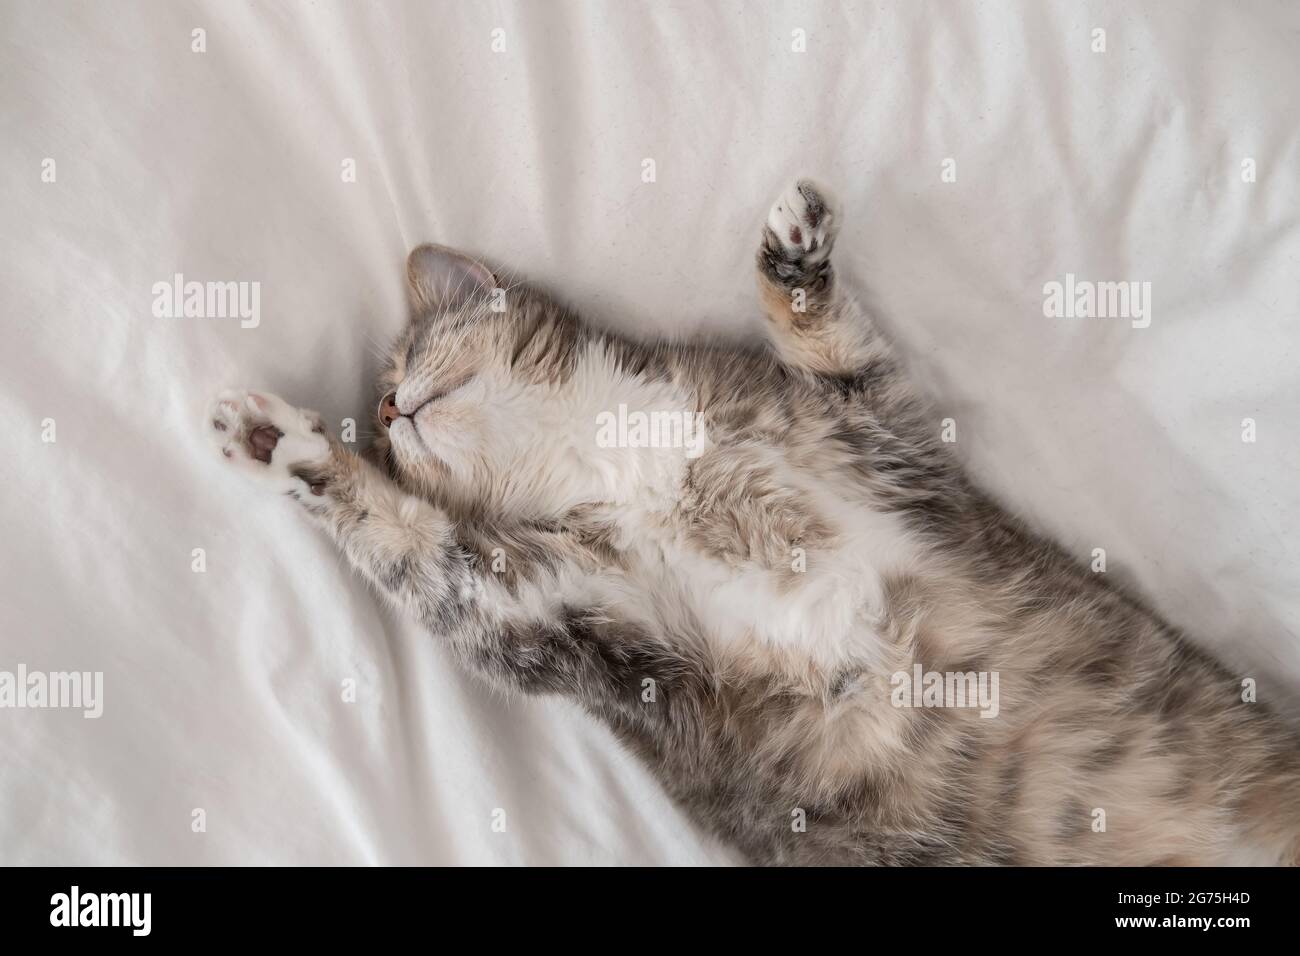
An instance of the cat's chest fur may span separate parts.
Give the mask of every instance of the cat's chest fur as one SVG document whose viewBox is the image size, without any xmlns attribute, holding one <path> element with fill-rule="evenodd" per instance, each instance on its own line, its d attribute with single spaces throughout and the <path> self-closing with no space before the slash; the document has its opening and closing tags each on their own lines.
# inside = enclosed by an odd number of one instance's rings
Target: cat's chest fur
<svg viewBox="0 0 1300 956">
<path fill-rule="evenodd" d="M 632 374 L 602 348 L 592 347 L 564 385 L 516 389 L 529 411 L 502 425 L 496 434 L 528 432 L 533 455 L 515 471 L 521 478 L 506 486 L 515 499 L 498 503 L 504 512 L 592 516 L 620 555 L 619 583 L 611 597 L 633 618 L 659 620 L 679 633 L 696 635 L 729 654 L 764 648 L 832 670 L 845 662 L 869 664 L 875 660 L 886 617 L 883 582 L 887 575 L 917 571 L 921 547 L 896 515 L 874 506 L 859 471 L 849 466 L 834 440 L 847 426 L 822 395 L 780 377 L 772 365 L 750 355 L 697 357 L 681 367 Z M 744 384 L 720 380 L 732 375 Z"/>
<path fill-rule="evenodd" d="M 733 654 L 757 647 L 792 655 L 829 669 L 849 661 L 869 665 L 875 658 L 886 612 L 882 582 L 887 575 L 917 570 L 921 548 L 898 517 L 874 506 L 859 475 L 845 467 L 828 438 L 844 425 L 816 394 L 801 397 L 763 361 L 739 354 L 714 367 L 704 361 L 654 377 L 628 373 L 601 350 L 592 349 L 563 389 L 539 389 L 528 397 L 536 413 L 521 420 L 538 428 L 538 460 L 548 462 L 531 473 L 565 477 L 552 488 L 542 479 L 530 485 L 556 514 L 596 502 L 601 525 L 610 530 L 626 576 L 617 598 L 634 617 L 660 619 Z M 739 375 L 749 388 L 715 381 L 718 375 Z"/>
<path fill-rule="evenodd" d="M 664 477 L 665 485 L 610 510 L 630 575 L 644 605 L 640 612 L 678 621 L 684 631 L 698 634 L 729 656 L 770 650 L 829 670 L 848 662 L 867 665 L 877 661 L 886 624 L 885 576 L 915 571 L 923 561 L 919 546 L 898 517 L 875 508 L 836 473 L 809 470 L 794 452 L 778 443 L 751 440 L 735 443 L 723 439 Z"/>
</svg>

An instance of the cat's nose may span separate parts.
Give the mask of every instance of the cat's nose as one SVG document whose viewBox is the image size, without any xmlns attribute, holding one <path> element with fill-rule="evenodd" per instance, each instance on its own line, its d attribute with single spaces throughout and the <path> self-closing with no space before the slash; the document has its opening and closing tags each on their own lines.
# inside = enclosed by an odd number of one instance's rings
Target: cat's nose
<svg viewBox="0 0 1300 956">
<path fill-rule="evenodd" d="M 396 396 L 394 392 L 390 392 L 383 397 L 379 405 L 378 414 L 381 422 L 386 429 L 401 415 L 396 404 Z"/>
</svg>

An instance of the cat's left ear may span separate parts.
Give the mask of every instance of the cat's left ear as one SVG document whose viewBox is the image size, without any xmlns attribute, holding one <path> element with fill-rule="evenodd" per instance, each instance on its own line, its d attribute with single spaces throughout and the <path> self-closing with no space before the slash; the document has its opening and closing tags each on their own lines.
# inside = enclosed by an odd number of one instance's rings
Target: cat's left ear
<svg viewBox="0 0 1300 956">
<path fill-rule="evenodd" d="M 414 249 L 407 258 L 408 286 L 413 303 L 420 309 L 456 307 L 474 298 L 490 295 L 497 285 L 496 279 L 488 268 L 476 260 L 444 246 L 427 243 Z"/>
</svg>

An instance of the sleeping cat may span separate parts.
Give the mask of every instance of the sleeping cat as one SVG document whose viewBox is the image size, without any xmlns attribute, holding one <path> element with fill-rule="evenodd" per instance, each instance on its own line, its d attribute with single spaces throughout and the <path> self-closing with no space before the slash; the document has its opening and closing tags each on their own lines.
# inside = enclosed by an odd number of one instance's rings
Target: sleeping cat
<svg viewBox="0 0 1300 956">
<path fill-rule="evenodd" d="M 771 206 L 756 259 L 765 341 L 753 348 L 634 342 L 585 325 L 570 311 L 527 283 L 503 289 L 486 265 L 440 246 L 418 247 L 407 260 L 411 315 L 380 380 L 377 422 L 382 435 L 364 459 L 327 435 L 318 416 L 265 393 L 227 392 L 212 406 L 211 432 L 230 464 L 296 501 L 331 534 L 354 567 L 476 673 L 503 689 L 574 698 L 641 756 L 682 806 L 757 864 L 1195 864 L 1295 861 L 1300 853 L 1300 742 L 1262 705 L 1242 701 L 1241 683 L 1136 600 L 1020 524 L 971 483 L 940 439 L 941 421 L 912 390 L 890 348 L 836 276 L 830 257 L 841 214 L 824 189 L 801 179 Z"/>
</svg>

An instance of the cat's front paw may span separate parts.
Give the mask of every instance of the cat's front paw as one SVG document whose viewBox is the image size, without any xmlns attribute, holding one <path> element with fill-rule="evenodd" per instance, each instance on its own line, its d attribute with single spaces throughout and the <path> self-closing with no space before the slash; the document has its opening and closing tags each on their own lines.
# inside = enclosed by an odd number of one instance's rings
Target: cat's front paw
<svg viewBox="0 0 1300 956">
<path fill-rule="evenodd" d="M 829 254 L 839 227 L 840 216 L 837 205 L 826 188 L 809 179 L 798 179 L 773 204 L 768 215 L 765 231 L 765 242 L 769 254 L 799 269 L 807 270 L 824 261 Z"/>
<path fill-rule="evenodd" d="M 209 416 L 209 430 L 214 442 L 228 461 L 258 481 L 284 493 L 297 493 L 305 487 L 319 495 L 311 474 L 324 471 L 331 460 L 332 450 L 319 416 L 314 412 L 293 407 L 273 394 L 241 390 L 223 392 L 212 405 Z"/>
</svg>

